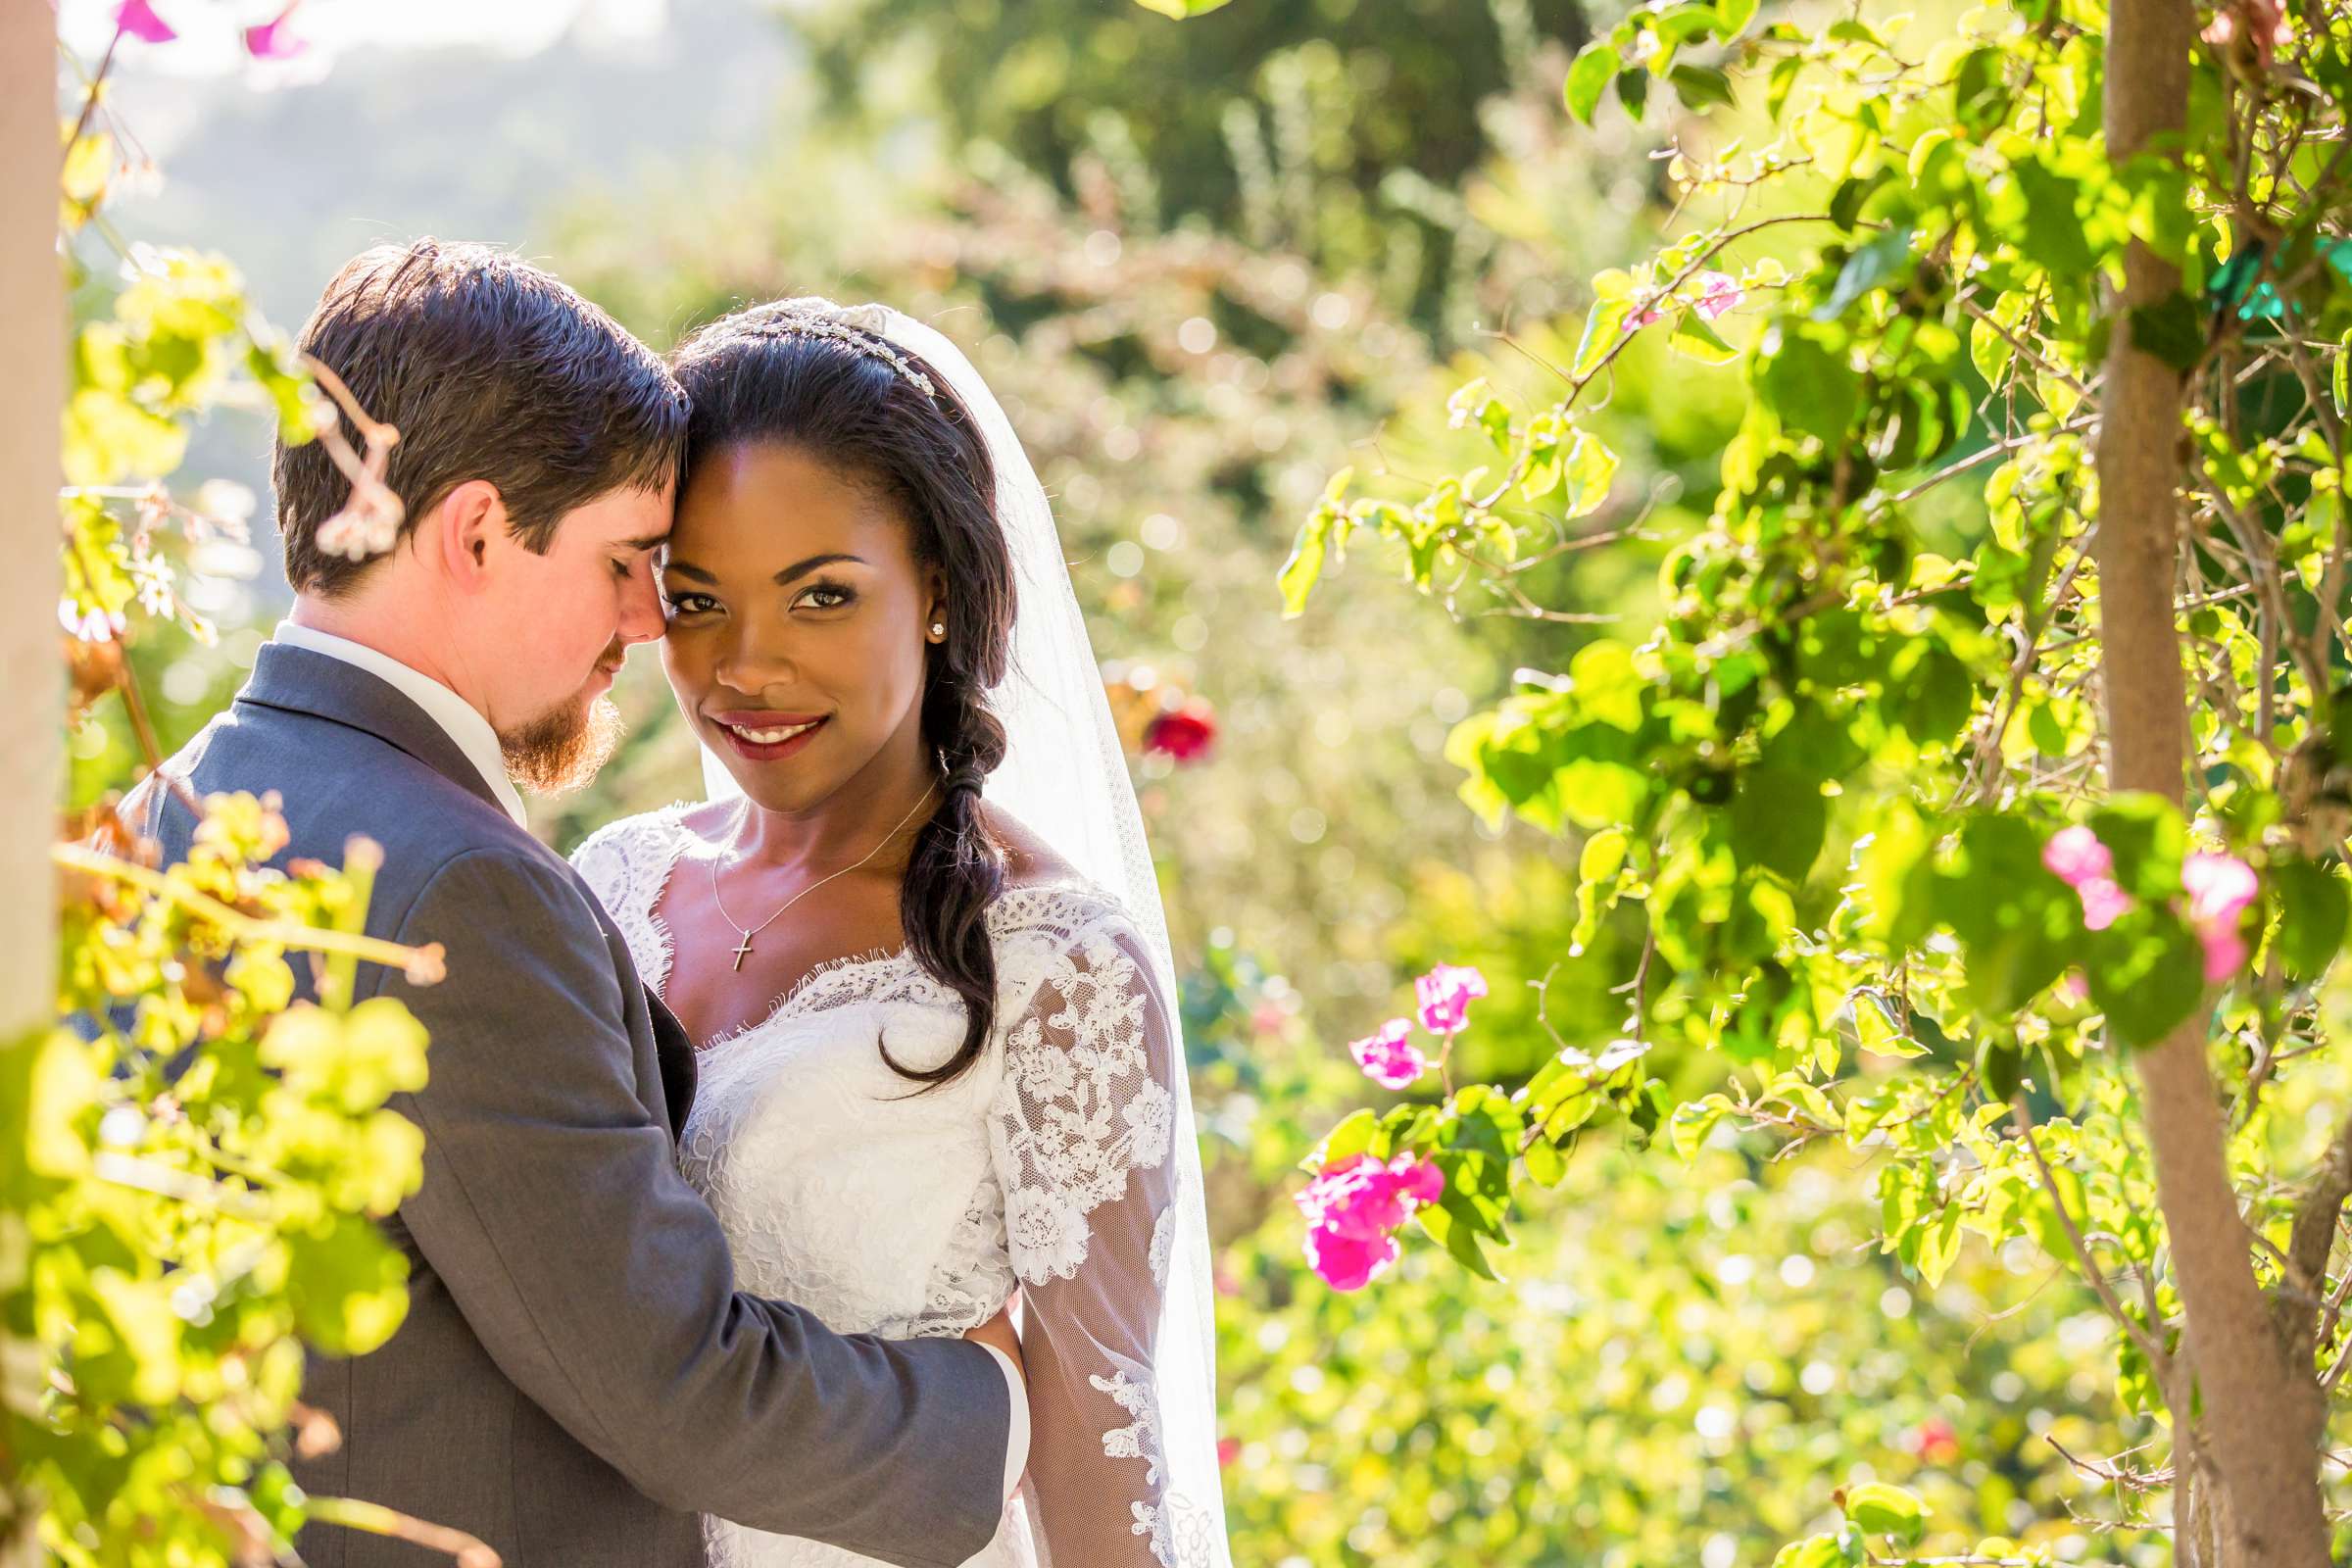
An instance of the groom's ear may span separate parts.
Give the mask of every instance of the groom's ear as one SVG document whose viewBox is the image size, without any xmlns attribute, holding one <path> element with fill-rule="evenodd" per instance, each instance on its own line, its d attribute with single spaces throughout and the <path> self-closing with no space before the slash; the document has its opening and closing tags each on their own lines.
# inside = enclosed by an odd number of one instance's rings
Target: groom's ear
<svg viewBox="0 0 2352 1568">
<path fill-rule="evenodd" d="M 495 484 L 477 478 L 460 483 L 441 500 L 417 530 L 418 545 L 433 555 L 434 564 L 460 588 L 477 588 L 487 575 L 490 559 L 510 535 L 504 500 Z"/>
</svg>

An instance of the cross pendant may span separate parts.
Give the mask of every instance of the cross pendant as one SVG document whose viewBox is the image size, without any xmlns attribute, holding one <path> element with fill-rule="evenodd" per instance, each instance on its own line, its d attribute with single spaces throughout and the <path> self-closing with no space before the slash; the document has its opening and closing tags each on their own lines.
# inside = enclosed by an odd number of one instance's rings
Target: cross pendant
<svg viewBox="0 0 2352 1568">
<path fill-rule="evenodd" d="M 752 950 L 752 935 L 746 932 L 741 943 L 734 953 L 733 970 L 740 971 L 744 958 Z"/>
</svg>

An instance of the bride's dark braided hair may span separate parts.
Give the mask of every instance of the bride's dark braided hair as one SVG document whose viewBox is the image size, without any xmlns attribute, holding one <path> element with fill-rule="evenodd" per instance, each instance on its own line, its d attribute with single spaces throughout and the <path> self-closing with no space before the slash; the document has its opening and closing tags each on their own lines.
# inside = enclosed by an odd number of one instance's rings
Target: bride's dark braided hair
<svg viewBox="0 0 2352 1568">
<path fill-rule="evenodd" d="M 684 460 L 686 479 L 710 456 L 748 443 L 796 447 L 874 486 L 909 522 L 916 562 L 938 568 L 948 583 L 945 640 L 929 645 L 920 717 L 922 738 L 939 762 L 944 798 L 918 832 L 901 887 L 901 922 L 911 956 L 964 1001 L 968 1025 L 959 1052 L 933 1069 L 909 1068 L 881 1052 L 891 1068 L 928 1090 L 957 1078 L 980 1056 L 994 1022 L 997 972 L 984 915 L 1005 883 L 1005 849 L 980 811 L 981 788 L 1005 756 L 1006 738 L 987 697 L 1005 675 L 1015 606 L 1013 567 L 996 509 L 996 474 L 984 435 L 943 376 L 914 355 L 862 330 L 810 315 L 801 302 L 782 302 L 735 313 L 696 331 L 673 354 L 674 372 L 691 400 Z"/>
</svg>

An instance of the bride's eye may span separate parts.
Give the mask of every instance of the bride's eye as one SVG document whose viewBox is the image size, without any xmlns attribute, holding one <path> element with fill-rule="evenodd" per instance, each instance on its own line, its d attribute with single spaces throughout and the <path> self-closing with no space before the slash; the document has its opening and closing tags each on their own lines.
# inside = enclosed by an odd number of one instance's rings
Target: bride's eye
<svg viewBox="0 0 2352 1568">
<path fill-rule="evenodd" d="M 827 581 L 814 584 L 801 596 L 800 603 L 815 610 L 833 610 L 843 608 L 856 601 L 856 593 L 845 585 Z"/>
<path fill-rule="evenodd" d="M 715 607 L 715 601 L 707 595 L 696 593 L 671 593 L 664 591 L 661 597 L 665 615 L 672 617 L 701 613 Z"/>
</svg>

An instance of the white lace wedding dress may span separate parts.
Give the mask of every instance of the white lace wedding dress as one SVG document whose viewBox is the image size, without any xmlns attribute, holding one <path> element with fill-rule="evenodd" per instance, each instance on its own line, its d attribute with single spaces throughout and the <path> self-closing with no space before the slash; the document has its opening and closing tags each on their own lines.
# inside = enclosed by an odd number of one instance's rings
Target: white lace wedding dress
<svg viewBox="0 0 2352 1568">
<path fill-rule="evenodd" d="M 864 955 L 820 966 L 756 1022 L 702 1052 L 698 1095 L 681 1134 L 680 1166 L 716 1211 L 732 1243 L 740 1289 L 801 1303 L 835 1330 L 899 1338 L 956 1335 L 987 1319 L 1019 1286 L 1032 1424 L 1030 1466 L 994 1542 L 972 1564 L 1067 1568 L 1190 1568 L 1214 1562 L 1212 1514 L 1166 1489 L 1152 1353 L 1176 1215 L 1170 1000 L 1155 997 L 1142 942 L 1119 904 L 1088 883 L 1009 888 L 986 913 L 999 972 L 995 1029 L 984 1056 L 947 1087 L 919 1095 L 882 1060 L 880 1045 L 910 1068 L 937 1065 L 961 1045 L 963 1004 L 904 953 Z M 621 928 L 644 979 L 660 993 L 669 978 L 671 944 L 655 906 L 691 839 L 678 807 L 612 824 L 583 844 L 573 860 Z M 711 1520 L 708 1525 L 714 1568 L 837 1568 L 872 1561 L 836 1548 Z"/>
</svg>

